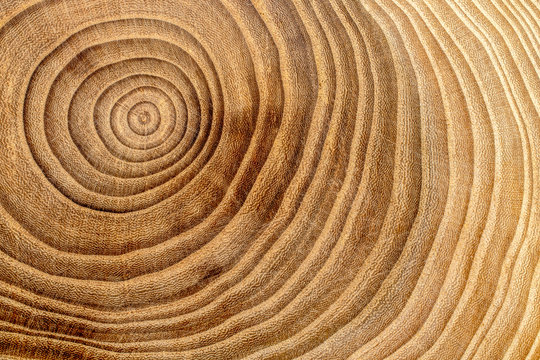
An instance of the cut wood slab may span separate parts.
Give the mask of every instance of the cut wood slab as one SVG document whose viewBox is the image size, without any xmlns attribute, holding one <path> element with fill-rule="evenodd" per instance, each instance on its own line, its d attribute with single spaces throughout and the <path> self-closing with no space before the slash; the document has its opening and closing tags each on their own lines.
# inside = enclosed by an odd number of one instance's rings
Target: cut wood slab
<svg viewBox="0 0 540 360">
<path fill-rule="evenodd" d="M 540 360 L 540 2 L 531 0 L 0 0 L 0 359 L 101 359 L 108 360 L 247 359 Z"/>
</svg>

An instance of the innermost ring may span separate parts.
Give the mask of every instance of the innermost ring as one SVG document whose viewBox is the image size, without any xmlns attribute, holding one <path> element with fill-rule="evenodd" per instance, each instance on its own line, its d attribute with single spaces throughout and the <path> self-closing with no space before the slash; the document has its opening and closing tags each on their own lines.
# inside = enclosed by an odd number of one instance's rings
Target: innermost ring
<svg viewBox="0 0 540 360">
<path fill-rule="evenodd" d="M 127 118 L 129 128 L 135 133 L 142 136 L 147 136 L 153 134 L 159 128 L 161 121 L 161 117 L 160 112 L 156 105 L 150 102 L 141 102 L 136 104 L 128 111 Z"/>
<path fill-rule="evenodd" d="M 139 114 L 138 119 L 140 123 L 145 124 L 149 121 L 150 114 L 146 111 L 145 111 L 141 114 Z"/>
</svg>

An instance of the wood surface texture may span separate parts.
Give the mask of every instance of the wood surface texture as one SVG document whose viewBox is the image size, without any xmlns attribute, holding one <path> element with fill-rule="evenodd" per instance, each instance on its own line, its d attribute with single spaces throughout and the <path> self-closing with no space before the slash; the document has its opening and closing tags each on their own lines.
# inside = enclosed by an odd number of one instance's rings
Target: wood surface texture
<svg viewBox="0 0 540 360">
<path fill-rule="evenodd" d="M 540 360 L 540 1 L 529 0 L 0 0 L 0 359 L 96 359 L 111 360 L 244 359 Z"/>
</svg>

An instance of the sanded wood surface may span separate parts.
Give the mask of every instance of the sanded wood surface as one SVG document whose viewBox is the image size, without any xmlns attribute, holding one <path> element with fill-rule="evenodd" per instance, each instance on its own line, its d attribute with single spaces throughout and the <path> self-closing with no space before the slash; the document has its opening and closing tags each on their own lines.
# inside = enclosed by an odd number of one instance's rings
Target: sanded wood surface
<svg viewBox="0 0 540 360">
<path fill-rule="evenodd" d="M 21 359 L 313 359 L 540 360 L 540 2 L 532 0 L 0 0 L 0 359 Z"/>
</svg>

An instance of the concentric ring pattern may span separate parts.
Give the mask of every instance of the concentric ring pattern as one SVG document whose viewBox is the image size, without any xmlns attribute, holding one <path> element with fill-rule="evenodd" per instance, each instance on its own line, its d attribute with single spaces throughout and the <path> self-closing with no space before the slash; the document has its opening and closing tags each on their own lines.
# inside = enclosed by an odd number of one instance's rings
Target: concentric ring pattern
<svg viewBox="0 0 540 360">
<path fill-rule="evenodd" d="M 532 0 L 5 0 L 0 3 L 0 358 L 5 359 L 383 359 L 540 359 L 540 3 Z"/>
</svg>

